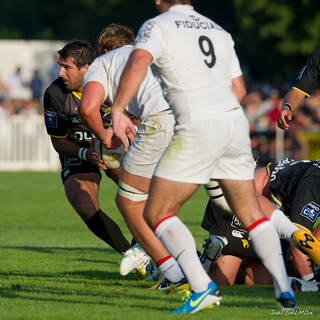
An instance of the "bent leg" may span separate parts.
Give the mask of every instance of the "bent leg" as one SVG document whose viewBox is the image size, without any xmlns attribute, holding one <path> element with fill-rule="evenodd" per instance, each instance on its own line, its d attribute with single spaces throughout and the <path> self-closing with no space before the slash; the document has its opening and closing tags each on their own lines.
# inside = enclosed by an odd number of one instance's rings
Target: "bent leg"
<svg viewBox="0 0 320 320">
<path fill-rule="evenodd" d="M 82 219 L 85 221 L 89 220 L 97 211 L 99 207 L 98 204 L 98 188 L 100 183 L 101 177 L 98 173 L 89 172 L 87 173 L 77 173 L 72 175 L 65 181 L 64 186 L 66 195 L 70 203 Z"/>
<path fill-rule="evenodd" d="M 183 203 L 188 200 L 197 189 L 198 185 L 173 181 L 154 176 L 152 179 L 149 192 L 149 195 L 144 212 L 144 216 L 149 225 L 154 229 L 156 234 L 168 251 L 178 262 L 188 281 L 192 290 L 196 292 L 206 291 L 211 280 L 203 268 L 197 254 L 196 245 L 192 235 L 188 229 L 177 216 L 178 211 Z"/>
<path fill-rule="evenodd" d="M 245 282 L 246 285 L 252 285 L 256 284 L 263 285 L 268 285 L 273 284 L 273 281 L 271 275 L 259 260 L 254 258 L 248 258 L 244 261 L 245 271 L 246 271 Z"/>
<path fill-rule="evenodd" d="M 264 215 L 260 209 L 253 180 L 229 180 L 225 179 L 220 181 L 228 201 L 231 207 L 245 226 L 253 242 L 255 250 L 262 262 L 271 274 L 274 280 L 276 297 L 279 298 L 280 294 L 284 292 L 292 292 L 288 279 L 282 255 L 282 252 L 279 238 L 275 229 L 271 223 Z"/>
<path fill-rule="evenodd" d="M 130 198 L 123 196 L 119 190 L 116 199 L 116 203 L 136 241 L 142 246 L 155 261 L 157 261 L 169 255 L 167 251 L 147 224 L 143 216 L 143 212 L 146 202 L 146 200 L 138 201 L 129 199 Z M 123 168 L 121 176 L 121 183 L 124 183 L 140 191 L 141 192 L 140 197 L 144 194 L 147 198 L 150 181 L 150 179 L 131 174 L 124 169 Z M 136 194 L 132 199 L 137 195 L 137 200 L 139 200 L 139 195 Z"/>
<path fill-rule="evenodd" d="M 98 237 L 113 248 L 119 253 L 123 253 L 130 248 L 130 245 L 122 233 L 118 225 L 99 208 L 98 203 L 98 189 L 101 178 L 99 174 L 92 172 L 85 173 L 77 173 L 72 175 L 66 180 L 64 185 L 67 198 L 73 207 L 92 232 Z"/>
<path fill-rule="evenodd" d="M 214 281 L 219 285 L 227 285 L 232 286 L 234 283 L 239 269 L 242 261 L 242 259 L 238 257 L 229 255 L 225 255 L 218 258 L 210 269 L 209 274 L 210 278 Z"/>
</svg>

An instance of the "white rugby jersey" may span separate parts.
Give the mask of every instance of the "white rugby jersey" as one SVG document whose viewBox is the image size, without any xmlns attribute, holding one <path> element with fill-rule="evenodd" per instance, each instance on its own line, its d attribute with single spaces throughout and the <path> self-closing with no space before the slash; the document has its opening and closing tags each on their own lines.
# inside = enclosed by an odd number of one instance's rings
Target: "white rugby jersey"
<svg viewBox="0 0 320 320">
<path fill-rule="evenodd" d="M 163 80 L 168 89 L 169 102 L 179 123 L 206 118 L 240 107 L 235 96 L 233 95 L 231 79 L 242 75 L 238 59 L 234 49 L 234 43 L 230 34 L 208 18 L 198 13 L 189 5 L 174 5 L 167 11 L 145 22 L 140 29 L 134 47 L 146 50 L 153 55 L 153 62 L 159 69 Z"/>
<path fill-rule="evenodd" d="M 105 101 L 108 97 L 111 103 L 113 103 L 116 96 L 117 90 L 122 72 L 125 66 L 129 56 L 133 49 L 133 46 L 129 45 L 111 51 L 95 59 L 93 63 L 89 67 L 84 77 L 83 86 L 90 81 L 95 81 L 99 82 L 103 85 L 105 92 Z M 149 115 L 154 114 L 169 108 L 168 104 L 164 98 L 162 92 L 159 82 L 153 76 L 150 67 L 145 78 L 141 84 L 139 90 L 125 109 L 131 114 L 143 121 L 147 119 Z"/>
</svg>

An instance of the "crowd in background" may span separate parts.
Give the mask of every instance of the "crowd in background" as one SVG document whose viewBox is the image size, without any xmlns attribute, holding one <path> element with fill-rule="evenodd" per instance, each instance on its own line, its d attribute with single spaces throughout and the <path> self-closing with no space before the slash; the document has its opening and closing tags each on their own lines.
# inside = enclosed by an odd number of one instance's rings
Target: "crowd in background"
<svg viewBox="0 0 320 320">
<path fill-rule="evenodd" d="M 12 75 L 7 79 L 0 79 L 0 117 L 9 117 L 13 115 L 22 115 L 29 116 L 43 113 L 42 102 L 43 95 L 45 88 L 45 82 L 42 77 L 39 69 L 34 69 L 31 79 L 28 81 L 24 78 L 23 71 L 20 66 L 17 65 Z M 51 81 L 55 80 L 58 76 L 59 66 L 55 64 L 47 71 Z"/>
<path fill-rule="evenodd" d="M 281 107 L 284 95 L 291 87 L 293 81 L 285 81 L 281 77 L 277 77 L 269 83 L 263 83 L 250 80 L 247 76 L 246 83 L 248 92 L 242 102 L 243 107 L 250 123 L 250 129 L 253 152 L 259 166 L 265 166 L 267 163 L 276 159 L 276 123 L 278 114 Z M 37 114 L 41 115 L 43 111 L 42 104 L 42 99 L 45 88 L 43 80 L 38 69 L 34 69 L 32 78 L 28 81 L 24 80 L 22 67 L 17 66 L 12 76 L 5 80 L 0 78 L 0 117 L 9 117 L 13 115 L 21 115 L 28 116 Z M 284 144 L 284 156 L 299 159 L 306 158 L 306 151 L 303 144 L 297 138 L 297 131 L 307 131 L 320 132 L 320 87 L 310 98 L 305 100 L 303 106 L 294 114 L 293 123 L 289 131 L 285 133 Z M 52 81 L 58 76 L 59 66 L 55 64 L 47 71 Z"/>
</svg>

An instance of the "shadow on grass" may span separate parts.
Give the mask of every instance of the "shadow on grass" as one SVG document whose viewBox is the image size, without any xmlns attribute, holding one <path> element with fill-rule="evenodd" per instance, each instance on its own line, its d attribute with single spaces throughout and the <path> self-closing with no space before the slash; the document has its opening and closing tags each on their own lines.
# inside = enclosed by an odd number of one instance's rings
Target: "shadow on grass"
<svg viewBox="0 0 320 320">
<path fill-rule="evenodd" d="M 107 247 L 105 248 L 84 247 L 57 247 L 37 246 L 0 246 L 0 249 L 8 249 L 21 250 L 34 252 L 45 253 L 49 254 L 56 253 L 60 251 L 65 252 L 78 252 L 76 251 L 83 252 L 97 252 L 105 254 L 108 253 L 112 253 L 116 252 L 112 249 Z"/>
<path fill-rule="evenodd" d="M 126 309 L 146 309 L 162 311 L 168 311 L 168 307 L 155 306 L 150 302 L 160 299 L 157 297 L 147 295 L 145 290 L 139 290 L 135 292 L 128 292 L 129 288 L 123 287 L 124 288 L 115 287 L 111 288 L 91 287 L 84 289 L 48 287 L 48 285 L 42 287 L 32 288 L 26 286 L 14 285 L 10 288 L 0 288 L 0 294 L 1 298 L 12 299 L 17 299 L 41 302 L 46 302 L 72 304 L 101 305 L 120 307 L 123 307 L 124 299 L 126 299 Z"/>
</svg>

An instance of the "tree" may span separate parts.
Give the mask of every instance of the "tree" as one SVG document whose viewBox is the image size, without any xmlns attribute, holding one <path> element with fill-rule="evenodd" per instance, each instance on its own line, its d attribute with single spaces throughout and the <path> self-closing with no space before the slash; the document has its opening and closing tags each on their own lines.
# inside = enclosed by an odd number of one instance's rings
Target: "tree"
<svg viewBox="0 0 320 320">
<path fill-rule="evenodd" d="M 305 64 L 306 58 L 320 44 L 320 14 L 318 1 L 308 0 L 258 0 L 250 2 L 245 0 L 233 0 L 235 11 L 236 24 L 238 27 L 237 34 L 239 49 L 241 50 L 244 61 L 247 65 L 252 65 L 251 69 L 252 73 L 259 77 L 277 72 L 296 73 L 301 65 Z"/>
</svg>

